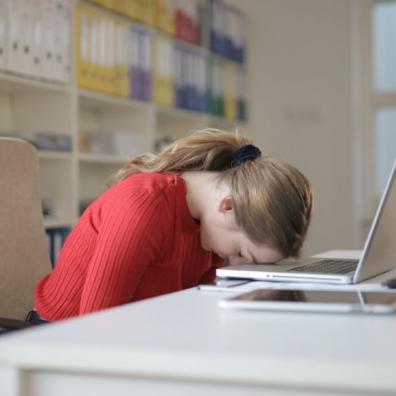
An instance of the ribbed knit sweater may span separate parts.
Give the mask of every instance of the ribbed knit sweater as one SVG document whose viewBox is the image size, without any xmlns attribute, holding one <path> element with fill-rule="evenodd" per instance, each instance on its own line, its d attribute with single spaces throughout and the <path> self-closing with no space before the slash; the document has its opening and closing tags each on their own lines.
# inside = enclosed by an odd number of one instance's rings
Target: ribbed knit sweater
<svg viewBox="0 0 396 396">
<path fill-rule="evenodd" d="M 167 173 L 138 173 L 116 184 L 106 191 L 87 208 L 79 222 L 68 237 L 53 271 L 39 281 L 35 291 L 35 299 L 36 309 L 40 316 L 50 321 L 63 319 L 194 286 L 203 282 L 209 282 L 215 278 L 215 269 L 223 265 L 223 260 L 211 252 L 205 251 L 201 246 L 199 225 L 193 218 L 187 206 L 185 181 L 178 175 Z"/>
</svg>

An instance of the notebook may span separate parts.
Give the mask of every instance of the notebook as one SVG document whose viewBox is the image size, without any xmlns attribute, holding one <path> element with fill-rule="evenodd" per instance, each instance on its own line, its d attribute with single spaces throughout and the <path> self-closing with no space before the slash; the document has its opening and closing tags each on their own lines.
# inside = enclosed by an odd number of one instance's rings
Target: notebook
<svg viewBox="0 0 396 396">
<path fill-rule="evenodd" d="M 348 284 L 353 283 L 358 283 L 389 271 L 396 268 L 396 179 L 396 160 L 395 160 L 365 243 L 360 260 L 320 259 L 312 257 L 300 260 L 283 260 L 275 264 L 249 264 L 230 266 L 217 269 L 216 275 L 221 278 L 235 278 L 274 281 L 332 283 Z"/>
</svg>

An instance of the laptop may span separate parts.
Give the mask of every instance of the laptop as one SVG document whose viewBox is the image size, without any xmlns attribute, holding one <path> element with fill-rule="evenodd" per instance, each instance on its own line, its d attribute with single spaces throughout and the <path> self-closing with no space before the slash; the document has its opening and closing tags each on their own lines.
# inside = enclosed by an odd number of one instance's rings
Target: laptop
<svg viewBox="0 0 396 396">
<path fill-rule="evenodd" d="M 310 258 L 299 260 L 283 260 L 275 264 L 247 264 L 223 267 L 216 270 L 216 275 L 221 278 L 231 278 L 291 282 L 299 282 L 343 284 L 358 283 L 392 270 L 396 268 L 396 160 L 395 160 L 365 243 L 363 251 L 359 260 L 344 259 L 328 259 Z"/>
</svg>

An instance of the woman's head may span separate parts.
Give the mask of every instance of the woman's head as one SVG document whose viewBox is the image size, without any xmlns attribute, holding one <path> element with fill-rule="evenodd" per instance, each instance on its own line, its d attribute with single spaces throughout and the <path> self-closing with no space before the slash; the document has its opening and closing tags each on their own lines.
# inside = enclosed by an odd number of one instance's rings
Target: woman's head
<svg viewBox="0 0 396 396">
<path fill-rule="evenodd" d="M 230 195 L 228 200 L 224 201 L 224 211 L 232 208 L 235 226 L 234 236 L 238 232 L 253 246 L 265 246 L 283 257 L 298 256 L 309 226 L 312 207 L 312 193 L 310 183 L 297 169 L 277 158 L 259 155 L 259 150 L 248 146 L 247 154 L 243 147 L 252 143 L 250 139 L 242 135 L 214 129 L 203 129 L 195 132 L 172 143 L 157 155 L 145 154 L 132 160 L 123 167 L 115 177 L 116 181 L 138 172 L 160 172 L 211 171 L 216 174 L 218 184 L 229 187 Z"/>
<path fill-rule="evenodd" d="M 267 156 L 260 156 L 253 161 L 249 160 L 236 167 L 231 168 L 221 173 L 219 177 L 221 181 L 230 186 L 233 210 L 236 222 L 249 237 L 252 242 L 269 246 L 279 252 L 283 257 L 298 256 L 305 238 L 311 218 L 312 206 L 312 190 L 309 182 L 297 169 L 279 159 Z"/>
</svg>

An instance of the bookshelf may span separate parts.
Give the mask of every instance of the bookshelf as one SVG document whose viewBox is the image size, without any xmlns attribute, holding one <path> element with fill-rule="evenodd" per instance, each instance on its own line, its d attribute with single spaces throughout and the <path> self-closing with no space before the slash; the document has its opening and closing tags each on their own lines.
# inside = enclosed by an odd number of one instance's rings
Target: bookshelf
<svg viewBox="0 0 396 396">
<path fill-rule="evenodd" d="M 246 130 L 248 125 L 246 120 L 231 119 L 206 112 L 159 103 L 153 98 L 142 100 L 83 87 L 79 80 L 76 45 L 78 32 L 76 7 L 82 5 L 105 17 L 113 18 L 118 24 L 127 23 L 149 32 L 152 37 L 162 37 L 172 44 L 195 54 L 228 64 L 244 73 L 244 66 L 210 51 L 209 46 L 189 43 L 166 32 L 119 14 L 98 4 L 87 1 L 44 0 L 42 4 L 63 4 L 70 18 L 70 52 L 70 59 L 64 59 L 64 69 L 70 68 L 69 79 L 65 78 L 60 68 L 57 74 L 49 75 L 44 69 L 44 74 L 29 75 L 23 71 L 8 69 L 0 65 L 0 135 L 19 137 L 36 142 L 41 138 L 46 149 L 39 149 L 42 197 L 45 210 L 45 227 L 49 230 L 72 227 L 77 221 L 84 207 L 105 189 L 105 182 L 129 157 L 147 151 L 154 151 L 158 141 L 176 139 L 197 128 L 214 127 Z M 61 150 L 52 148 L 51 138 L 63 139 L 67 149 Z M 95 145 L 87 144 L 93 137 L 96 141 Z"/>
</svg>

